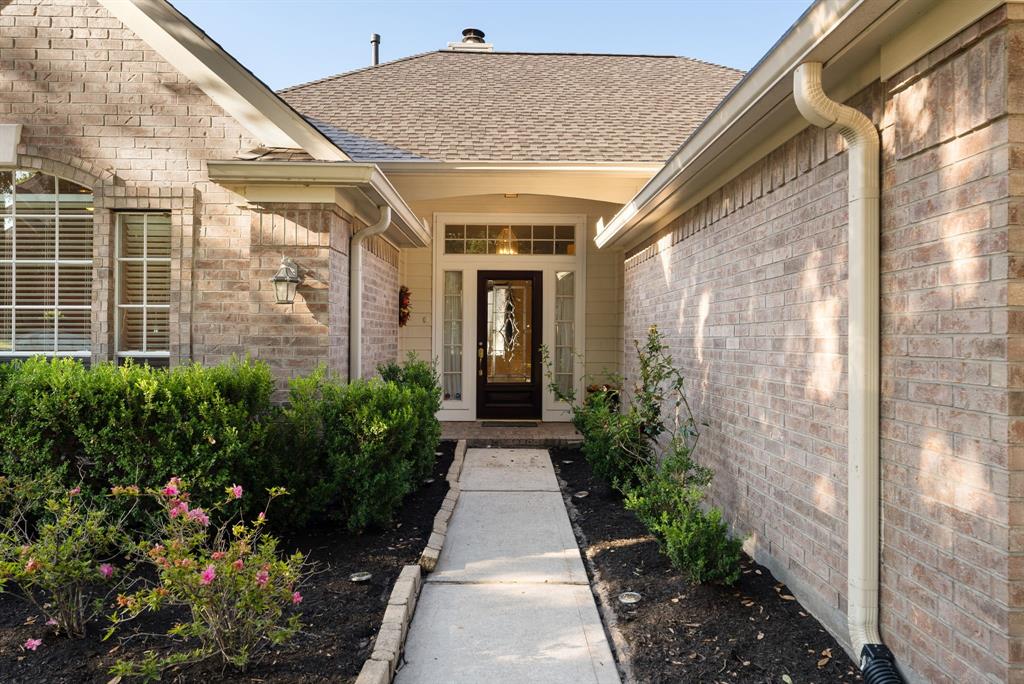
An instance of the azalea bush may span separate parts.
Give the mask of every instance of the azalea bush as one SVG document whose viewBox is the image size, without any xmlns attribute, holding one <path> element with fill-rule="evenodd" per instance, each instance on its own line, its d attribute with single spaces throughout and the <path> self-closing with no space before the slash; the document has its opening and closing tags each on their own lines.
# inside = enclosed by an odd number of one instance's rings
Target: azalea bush
<svg viewBox="0 0 1024 684">
<path fill-rule="evenodd" d="M 278 552 L 278 540 L 266 531 L 266 508 L 248 522 L 239 513 L 245 490 L 239 485 L 228 486 L 220 501 L 207 509 L 196 504 L 186 482 L 176 476 L 159 489 L 151 489 L 141 494 L 156 501 L 162 512 L 157 539 L 136 543 L 131 554 L 154 567 L 157 577 L 155 585 L 117 596 L 117 609 L 111 617 L 112 625 L 105 638 L 110 638 L 119 624 L 172 605 L 189 609 L 189 620 L 175 624 L 167 633 L 181 648 L 166 657 L 149 651 L 143 659 L 118 661 L 111 674 L 155 679 L 168 667 L 218 657 L 226 664 L 242 669 L 259 660 L 268 646 L 289 641 L 301 627 L 295 607 L 303 600 L 299 590 L 308 573 L 303 555 L 297 552 L 283 558 Z M 281 488 L 270 489 L 267 503 L 287 493 Z M 127 488 L 118 493 L 133 495 L 134 491 Z"/>
<path fill-rule="evenodd" d="M 87 623 L 102 610 L 104 596 L 110 593 L 126 574 L 126 569 L 117 565 L 113 559 L 124 538 L 124 522 L 84 499 L 78 486 L 68 490 L 55 486 L 53 478 L 30 480 L 0 476 L 0 592 L 14 589 L 48 619 L 47 623 L 61 633 L 78 638 L 85 636 Z M 25 648 L 35 649 L 40 643 Z"/>
</svg>

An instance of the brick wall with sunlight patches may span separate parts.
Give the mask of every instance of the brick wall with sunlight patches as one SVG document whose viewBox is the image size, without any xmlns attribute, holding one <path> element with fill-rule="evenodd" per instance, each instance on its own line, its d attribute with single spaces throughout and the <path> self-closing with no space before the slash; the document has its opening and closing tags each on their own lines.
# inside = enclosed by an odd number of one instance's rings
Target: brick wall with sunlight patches
<svg viewBox="0 0 1024 684">
<path fill-rule="evenodd" d="M 881 623 L 885 639 L 912 676 L 931 682 L 1022 681 L 1024 580 L 1019 469 L 1024 423 L 1020 420 L 1023 373 L 1021 261 L 1024 126 L 1024 10 L 1012 4 L 989 15 L 885 83 L 877 83 L 849 102 L 873 118 L 882 132 L 882 467 L 883 527 Z M 697 456 L 716 470 L 713 498 L 741 533 L 750 535 L 758 557 L 843 641 L 846 637 L 846 473 L 847 159 L 841 137 L 809 128 L 759 161 L 627 257 L 625 268 L 625 348 L 655 323 L 668 337 L 674 356 L 687 373 L 693 408 L 707 423 Z M 626 353 L 626 375 L 636 377 L 636 359 Z"/>
</svg>

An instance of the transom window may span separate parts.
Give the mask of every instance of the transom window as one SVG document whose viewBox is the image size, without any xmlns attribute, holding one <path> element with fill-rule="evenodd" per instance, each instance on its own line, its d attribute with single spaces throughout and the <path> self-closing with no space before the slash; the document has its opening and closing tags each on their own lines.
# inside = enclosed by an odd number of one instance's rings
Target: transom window
<svg viewBox="0 0 1024 684">
<path fill-rule="evenodd" d="M 31 170 L 0 171 L 0 217 L 2 221 L 0 240 L 0 356 L 60 355 L 89 356 L 91 348 L 91 322 L 93 235 L 93 196 L 90 189 L 67 180 Z"/>
<path fill-rule="evenodd" d="M 535 255 L 575 255 L 575 225 L 476 225 L 445 225 L 444 252 L 448 254 Z"/>
<path fill-rule="evenodd" d="M 117 298 L 116 337 L 118 341 L 118 357 L 123 358 L 141 358 L 154 365 L 165 363 L 159 360 L 169 358 L 170 271 L 171 267 L 171 216 L 165 213 L 122 213 L 118 215 L 117 242 Z"/>
</svg>

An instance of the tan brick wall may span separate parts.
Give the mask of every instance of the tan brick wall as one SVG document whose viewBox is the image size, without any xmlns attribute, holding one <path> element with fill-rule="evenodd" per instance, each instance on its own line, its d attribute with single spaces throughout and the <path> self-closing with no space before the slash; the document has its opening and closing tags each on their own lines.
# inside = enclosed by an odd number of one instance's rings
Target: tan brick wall
<svg viewBox="0 0 1024 684">
<path fill-rule="evenodd" d="M 399 350 L 398 302 L 400 285 L 399 278 L 399 250 L 381 237 L 373 237 L 364 242 L 363 268 L 362 363 L 362 377 L 374 377 L 378 364 L 398 360 Z"/>
<path fill-rule="evenodd" d="M 335 209 L 294 206 L 252 210 L 242 198 L 208 181 L 207 160 L 231 159 L 260 144 L 198 88 L 92 0 L 13 0 L 0 3 L 0 121 L 24 124 L 19 164 L 67 177 L 92 187 L 96 195 L 93 348 L 94 360 L 110 358 L 113 352 L 113 212 L 130 209 L 170 210 L 174 229 L 172 285 L 172 363 L 193 359 L 209 365 L 246 352 L 269 362 L 281 378 L 325 362 L 338 372 L 347 373 L 347 242 L 350 219 Z M 294 307 L 273 304 L 269 280 L 283 251 L 308 271 Z M 269 218 L 273 213 L 289 231 L 264 235 L 251 217 Z M 327 282 L 339 283 L 328 291 Z"/>
<path fill-rule="evenodd" d="M 984 19 L 886 83 L 873 86 L 851 102 L 878 121 L 883 140 L 882 271 L 882 630 L 903 667 L 930 682 L 1020 681 L 1019 608 L 1024 596 L 1010 580 L 1020 580 L 1018 509 L 1016 442 L 1024 433 L 1016 414 L 1022 376 L 1016 363 L 1016 238 L 1020 232 L 1020 128 L 1013 107 L 1024 101 L 1021 79 L 1007 91 L 1008 68 L 1024 69 L 1024 31 L 1002 9 Z M 739 534 L 750 534 L 758 555 L 840 638 L 845 638 L 846 578 L 846 241 L 847 160 L 840 138 L 813 128 L 796 136 L 678 219 L 652 243 L 626 259 L 625 340 L 628 348 L 654 322 L 668 335 L 675 356 L 690 378 L 691 398 L 701 420 L 708 421 L 698 455 L 716 471 L 713 501 L 724 508 Z M 635 357 L 627 353 L 627 372 L 635 377 Z"/>
</svg>

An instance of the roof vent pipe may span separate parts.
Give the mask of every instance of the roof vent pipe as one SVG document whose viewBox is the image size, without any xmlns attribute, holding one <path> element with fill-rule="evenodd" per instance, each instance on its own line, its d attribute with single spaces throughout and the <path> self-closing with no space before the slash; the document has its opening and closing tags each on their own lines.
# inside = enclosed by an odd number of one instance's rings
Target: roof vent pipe
<svg viewBox="0 0 1024 684">
<path fill-rule="evenodd" d="M 371 57 L 372 61 L 372 66 L 377 66 L 379 63 L 379 57 L 380 35 L 376 33 L 372 33 L 370 42 L 372 47 L 372 53 Z"/>
<path fill-rule="evenodd" d="M 462 41 L 464 43 L 475 43 L 480 44 L 485 43 L 485 33 L 481 30 L 474 28 L 467 28 L 462 31 L 463 36 Z"/>
<path fill-rule="evenodd" d="M 822 89 L 822 63 L 806 62 L 795 69 L 793 89 L 795 104 L 805 119 L 814 125 L 841 134 L 848 146 L 848 428 L 848 570 L 848 624 L 851 647 L 858 656 L 865 681 L 869 684 L 895 684 L 903 681 L 890 651 L 882 642 L 878 625 L 880 521 L 879 406 L 880 397 L 879 290 L 880 271 L 879 222 L 880 187 L 879 134 L 871 120 L 859 111 L 829 98 Z"/>
</svg>

